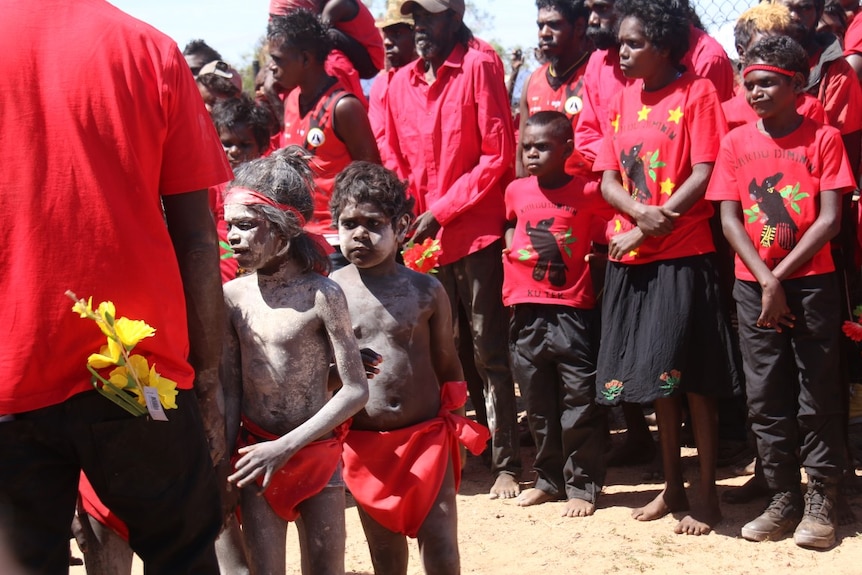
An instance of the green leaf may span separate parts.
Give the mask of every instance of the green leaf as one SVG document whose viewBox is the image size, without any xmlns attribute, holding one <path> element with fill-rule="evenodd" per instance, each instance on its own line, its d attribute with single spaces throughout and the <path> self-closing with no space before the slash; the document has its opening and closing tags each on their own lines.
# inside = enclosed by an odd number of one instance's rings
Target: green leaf
<svg viewBox="0 0 862 575">
<path fill-rule="evenodd" d="M 531 255 L 531 250 L 521 249 L 519 250 L 518 251 L 519 257 L 519 261 L 524 261 L 530 259 Z"/>
<path fill-rule="evenodd" d="M 651 164 L 655 162 L 656 161 L 658 157 L 659 151 L 657 148 L 653 153 L 650 158 L 650 162 Z"/>
<path fill-rule="evenodd" d="M 653 169 L 649 169 L 649 175 L 653 182 L 657 181 L 656 180 L 656 173 Z"/>
<path fill-rule="evenodd" d="M 801 210 L 797 203 L 793 202 L 791 202 L 791 207 L 797 214 L 801 214 Z"/>
<path fill-rule="evenodd" d="M 795 194 L 792 199 L 795 201 L 799 201 L 808 197 L 810 197 L 808 193 L 803 192 L 801 193 Z"/>
</svg>

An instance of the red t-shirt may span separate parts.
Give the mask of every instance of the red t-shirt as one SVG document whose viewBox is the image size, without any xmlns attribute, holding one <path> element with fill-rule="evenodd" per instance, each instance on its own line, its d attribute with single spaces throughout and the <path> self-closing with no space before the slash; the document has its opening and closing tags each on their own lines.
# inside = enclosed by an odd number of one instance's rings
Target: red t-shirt
<svg viewBox="0 0 862 575">
<path fill-rule="evenodd" d="M 759 120 L 757 114 L 746 100 L 745 91 L 742 86 L 738 86 L 737 94 L 732 98 L 722 103 L 722 108 L 729 130 Z M 802 93 L 797 96 L 797 111 L 802 115 L 812 119 L 819 123 L 826 123 L 826 115 L 822 104 L 814 97 L 806 93 Z"/>
<path fill-rule="evenodd" d="M 514 159 L 514 141 L 509 104 L 503 78 L 495 61 L 486 53 L 458 44 L 439 69 L 436 81 L 430 85 L 425 81 L 424 62 L 420 59 L 398 70 L 390 82 L 385 133 L 387 153 L 399 176 L 409 180 L 409 192 L 417 199 L 416 214 L 430 210 L 442 227 L 440 234 L 442 248 L 441 265 L 454 262 L 489 245 L 502 236 L 505 221 L 503 198 L 504 187 Z"/>
<path fill-rule="evenodd" d="M 845 57 L 854 54 L 862 54 L 862 19 L 858 18 L 853 18 L 846 31 L 844 37 L 844 49 L 843 53 Z"/>
<path fill-rule="evenodd" d="M 524 303 L 564 305 L 584 309 L 595 308 L 595 296 L 585 256 L 590 252 L 592 237 L 604 228 L 613 211 L 599 195 L 584 195 L 585 179 L 575 175 L 570 183 L 558 189 L 541 188 L 536 177 L 521 178 L 510 183 L 505 192 L 506 219 L 516 223 L 510 252 L 503 259 L 504 274 L 503 303 L 508 306 Z"/>
<path fill-rule="evenodd" d="M 65 291 L 72 290 L 80 297 L 114 301 L 118 315 L 143 320 L 157 329 L 154 337 L 144 339 L 134 350 L 147 358 L 160 374 L 176 381 L 182 390 L 191 388 L 194 374 L 187 360 L 189 348 L 184 295 L 178 264 L 162 211 L 161 196 L 206 189 L 232 177 L 223 149 L 187 66 L 173 40 L 100 0 L 45 0 L 36 11 L 29 3 L 8 3 L 0 20 L 0 74 L 11 79 L 27 69 L 39 82 L 5 82 L 0 110 L 0 138 L 4 145 L 4 162 L 0 177 L 0 210 L 9 240 L 0 257 L 3 266 L 0 314 L 4 343 L 0 352 L 0 413 L 17 413 L 57 404 L 92 387 L 86 365 L 87 357 L 105 345 L 105 337 L 94 323 L 73 313 Z M 87 79 L 70 72 L 70 62 L 87 63 Z"/>
<path fill-rule="evenodd" d="M 784 138 L 772 138 L 763 134 L 754 122 L 735 129 L 723 139 L 707 193 L 707 200 L 740 202 L 744 212 L 744 227 L 763 260 L 771 270 L 793 249 L 817 217 L 820 190 L 850 191 L 856 186 L 838 129 L 804 118 L 799 128 Z M 793 273 L 792 278 L 825 273 L 835 270 L 828 241 L 815 256 Z M 748 281 L 757 280 L 737 255 L 735 267 L 736 278 Z"/>
<path fill-rule="evenodd" d="M 614 95 L 620 91 L 631 82 L 622 72 L 619 66 L 619 53 L 617 48 L 595 51 L 591 56 L 584 74 L 584 87 L 583 92 L 584 108 L 580 115 L 575 136 L 576 149 L 589 161 L 593 161 L 598 154 L 602 144 L 604 134 L 609 132 L 608 106 Z M 732 64 L 721 46 L 707 34 L 691 26 L 689 40 L 690 49 L 682 60 L 686 70 L 711 81 L 721 101 L 731 98 L 733 94 L 734 79 Z"/>
<path fill-rule="evenodd" d="M 282 147 L 294 144 L 304 147 L 314 158 L 309 163 L 313 173 L 316 186 L 314 193 L 314 215 L 304 228 L 308 231 L 324 235 L 330 243 L 337 242 L 337 234 L 331 227 L 331 213 L 329 209 L 329 202 L 333 191 L 335 178 L 352 160 L 346 145 L 335 133 L 334 120 L 335 107 L 340 99 L 352 96 L 337 81 L 321 95 L 314 107 L 304 117 L 299 115 L 299 89 L 292 90 L 285 102 L 284 115 L 285 126 L 282 136 Z"/>
<path fill-rule="evenodd" d="M 726 125 L 715 89 L 710 82 L 691 73 L 686 73 L 670 84 L 658 91 L 643 91 L 641 79 L 627 87 L 612 100 L 610 110 L 612 136 L 606 139 L 593 167 L 595 171 L 612 170 L 622 173 L 625 188 L 641 203 L 661 206 L 691 174 L 693 164 L 714 162 L 721 138 L 726 131 Z M 648 238 L 636 249 L 619 260 L 625 263 L 637 264 L 709 253 L 714 251 L 708 220 L 713 212 L 711 204 L 701 199 L 675 221 L 673 231 L 668 235 Z M 609 224 L 608 237 L 631 230 L 634 226 L 627 216 L 618 213 Z"/>
<path fill-rule="evenodd" d="M 843 136 L 862 130 L 862 90 L 854 70 L 844 59 L 840 59 L 830 62 L 824 76 L 819 85 L 817 97 L 821 102 L 825 110 L 829 125 L 837 127 Z"/>
</svg>

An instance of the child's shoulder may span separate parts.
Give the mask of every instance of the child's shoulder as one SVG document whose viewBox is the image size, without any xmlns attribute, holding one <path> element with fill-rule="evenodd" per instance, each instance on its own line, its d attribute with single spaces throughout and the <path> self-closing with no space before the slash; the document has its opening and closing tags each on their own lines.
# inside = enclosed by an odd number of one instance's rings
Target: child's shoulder
<svg viewBox="0 0 862 575">
<path fill-rule="evenodd" d="M 438 279 L 431 273 L 424 273 L 410 269 L 403 265 L 399 264 L 396 268 L 399 276 L 403 278 L 417 288 L 421 290 L 433 291 L 438 289 L 442 289 L 442 285 Z"/>
</svg>

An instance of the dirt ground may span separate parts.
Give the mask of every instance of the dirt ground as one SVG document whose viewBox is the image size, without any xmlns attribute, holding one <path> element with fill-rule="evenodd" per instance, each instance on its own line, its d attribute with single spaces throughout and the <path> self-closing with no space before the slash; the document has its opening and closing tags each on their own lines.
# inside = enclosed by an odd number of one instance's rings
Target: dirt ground
<svg viewBox="0 0 862 575">
<path fill-rule="evenodd" d="M 511 500 L 491 500 L 486 496 L 493 479 L 479 458 L 470 457 L 464 472 L 458 503 L 460 547 L 463 573 L 479 575 L 531 575 L 569 573 L 625 575 L 629 574 L 744 575 L 803 574 L 862 575 L 862 494 L 853 495 L 848 503 L 860 521 L 838 528 L 838 544 L 826 552 L 798 548 L 789 537 L 777 542 L 751 543 L 739 537 L 740 527 L 763 510 L 765 499 L 746 505 L 723 505 L 724 519 L 711 535 L 700 537 L 677 535 L 672 531 L 676 521 L 672 516 L 644 524 L 630 518 L 630 509 L 651 500 L 662 486 L 659 482 L 644 482 L 648 466 L 610 469 L 597 513 L 591 518 L 560 518 L 563 503 L 551 503 L 529 508 L 520 508 Z M 353 501 L 348 496 L 346 570 L 349 575 L 373 574 L 370 558 Z M 287 574 L 299 575 L 299 559 L 295 528 L 288 532 Z M 696 484 L 697 474 L 696 450 L 685 448 L 683 452 L 687 479 Z M 747 477 L 732 476 L 730 467 L 719 469 L 720 490 L 743 483 Z M 423 574 L 416 543 L 412 541 L 409 574 Z M 532 450 L 524 449 L 524 469 L 530 470 L 532 462 Z M 81 566 L 70 570 L 73 575 L 86 573 Z M 136 561 L 135 574 L 143 573 L 140 563 Z"/>
</svg>

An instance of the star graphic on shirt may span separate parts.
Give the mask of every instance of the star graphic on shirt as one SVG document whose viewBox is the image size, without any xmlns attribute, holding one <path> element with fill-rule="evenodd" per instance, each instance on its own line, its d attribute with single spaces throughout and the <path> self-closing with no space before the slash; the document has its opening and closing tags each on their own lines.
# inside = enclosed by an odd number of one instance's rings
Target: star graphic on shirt
<svg viewBox="0 0 862 575">
<path fill-rule="evenodd" d="M 615 220 L 614 231 L 615 233 L 619 233 L 621 231 L 622 227 L 621 221 L 618 219 Z"/>
<path fill-rule="evenodd" d="M 636 258 L 638 255 L 638 250 L 631 250 L 628 254 L 628 256 L 632 258 Z"/>
<path fill-rule="evenodd" d="M 614 131 L 615 133 L 619 131 L 619 124 L 620 116 L 618 113 L 615 118 L 611 123 L 612 127 L 613 125 Z"/>
<path fill-rule="evenodd" d="M 670 196 L 672 193 L 675 186 L 675 183 L 668 177 L 665 181 L 661 182 L 660 187 L 661 185 L 661 193 Z"/>
<path fill-rule="evenodd" d="M 638 120 L 641 121 L 645 121 L 647 120 L 649 115 L 652 110 L 653 109 L 649 108 L 644 104 L 641 109 L 638 113 Z"/>
<path fill-rule="evenodd" d="M 673 110 L 669 110 L 668 115 L 668 122 L 674 122 L 678 124 L 683 116 L 683 112 L 679 106 Z"/>
</svg>

